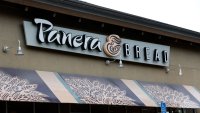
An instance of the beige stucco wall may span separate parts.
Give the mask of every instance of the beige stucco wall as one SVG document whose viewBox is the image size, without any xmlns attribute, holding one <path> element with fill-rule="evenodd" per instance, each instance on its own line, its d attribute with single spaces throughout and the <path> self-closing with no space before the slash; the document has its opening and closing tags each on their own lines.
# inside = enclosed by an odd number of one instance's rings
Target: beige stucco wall
<svg viewBox="0 0 200 113">
<path fill-rule="evenodd" d="M 200 89 L 200 48 L 196 49 L 187 49 L 187 47 L 177 47 L 175 46 L 171 47 L 170 60 L 170 72 L 168 73 L 165 72 L 165 69 L 149 65 L 140 64 L 124 62 L 124 68 L 118 68 L 117 63 L 113 63 L 109 66 L 105 65 L 105 59 L 87 56 L 83 56 L 81 55 L 49 50 L 38 48 L 27 47 L 25 44 L 25 40 L 23 31 L 22 22 L 25 17 L 21 14 L 11 12 L 7 11 L 0 10 L 0 67 L 6 67 L 15 68 L 36 70 L 53 71 L 59 72 L 80 74 L 92 76 L 97 76 L 118 78 L 147 81 L 158 82 L 181 84 L 192 85 Z M 21 45 L 25 55 L 21 56 L 15 55 L 18 44 L 17 40 L 19 40 L 22 42 Z M 4 45 L 11 47 L 8 53 L 4 54 L 1 50 Z M 183 73 L 182 77 L 178 75 L 178 64 L 181 64 Z M 198 109 L 198 113 L 200 113 L 200 109 Z"/>
<path fill-rule="evenodd" d="M 177 47 L 171 47 L 170 60 L 170 72 L 166 73 L 164 68 L 141 64 L 132 63 L 124 62 L 124 68 L 119 68 L 117 63 L 113 63 L 109 65 L 105 65 L 105 59 L 69 53 L 38 48 L 28 47 L 25 44 L 25 40 L 23 31 L 22 22 L 24 18 L 22 15 L 4 11 L 0 13 L 0 45 L 1 49 L 4 45 L 11 47 L 8 53 L 4 53 L 0 50 L 0 67 L 7 67 L 27 69 L 35 70 L 54 71 L 59 72 L 80 74 L 92 76 L 99 76 L 117 78 L 129 79 L 147 81 L 172 83 L 181 84 L 193 85 L 200 89 L 200 54 L 199 49 L 187 49 L 187 47 L 183 48 Z M 15 55 L 18 43 L 17 40 L 21 40 L 22 44 L 21 45 L 24 52 L 24 56 L 19 56 Z M 178 68 L 178 64 L 181 64 L 183 73 L 182 77 L 178 75 L 179 70 Z"/>
</svg>

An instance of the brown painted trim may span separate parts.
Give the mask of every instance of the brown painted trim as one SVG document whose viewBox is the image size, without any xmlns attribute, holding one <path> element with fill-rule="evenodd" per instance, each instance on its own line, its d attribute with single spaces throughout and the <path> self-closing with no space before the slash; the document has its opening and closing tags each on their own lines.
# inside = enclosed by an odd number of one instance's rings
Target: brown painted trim
<svg viewBox="0 0 200 113">
<path fill-rule="evenodd" d="M 126 22 L 119 20 L 111 18 L 109 18 L 92 14 L 82 12 L 69 9 L 70 8 L 56 6 L 54 5 L 50 5 L 45 3 L 39 2 L 41 1 L 25 0 L 4 0 L 6 1 L 17 4 L 24 5 L 30 7 L 32 7 L 37 8 L 54 12 L 64 14 L 75 16 L 92 20 L 98 21 L 103 23 L 107 23 L 124 27 L 140 30 L 142 31 L 154 33 L 166 36 L 172 37 L 172 38 L 184 40 L 200 44 L 200 38 L 198 37 L 194 37 L 181 34 L 175 33 L 161 29 L 152 27 L 139 24 L 136 23 Z"/>
</svg>

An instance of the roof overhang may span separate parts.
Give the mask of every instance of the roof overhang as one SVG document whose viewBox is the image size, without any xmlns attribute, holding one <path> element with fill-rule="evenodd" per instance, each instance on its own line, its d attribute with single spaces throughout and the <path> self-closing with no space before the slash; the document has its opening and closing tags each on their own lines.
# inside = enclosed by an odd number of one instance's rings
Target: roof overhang
<svg viewBox="0 0 200 113">
<path fill-rule="evenodd" d="M 47 10 L 58 13 L 70 15 L 79 17 L 93 20 L 101 22 L 108 23 L 115 25 L 118 25 L 124 27 L 131 28 L 147 32 L 155 33 L 161 35 L 168 36 L 177 39 L 179 39 L 196 43 L 200 44 L 200 33 L 186 29 L 167 24 L 148 19 L 132 15 L 117 11 L 98 6 L 84 2 L 76 0 L 31 0 L 33 1 L 25 0 L 6 0 L 6 1 L 14 3 L 41 9 Z"/>
</svg>

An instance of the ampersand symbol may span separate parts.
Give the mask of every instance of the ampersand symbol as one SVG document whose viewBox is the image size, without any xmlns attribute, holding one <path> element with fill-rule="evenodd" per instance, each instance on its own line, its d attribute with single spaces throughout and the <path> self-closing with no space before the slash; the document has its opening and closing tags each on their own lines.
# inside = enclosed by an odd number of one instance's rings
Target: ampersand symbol
<svg viewBox="0 0 200 113">
<path fill-rule="evenodd" d="M 121 47 L 120 43 L 121 45 L 121 40 L 119 36 L 114 34 L 110 35 L 106 38 L 106 43 L 104 45 L 104 51 L 107 56 L 109 56 L 113 57 L 119 55 Z"/>
</svg>

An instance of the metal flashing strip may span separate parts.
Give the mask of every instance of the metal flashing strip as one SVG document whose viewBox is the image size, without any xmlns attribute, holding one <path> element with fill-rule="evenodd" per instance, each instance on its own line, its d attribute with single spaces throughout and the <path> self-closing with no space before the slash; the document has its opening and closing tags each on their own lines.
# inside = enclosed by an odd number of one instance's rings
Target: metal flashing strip
<svg viewBox="0 0 200 113">
<path fill-rule="evenodd" d="M 156 83 L 133 80 L 117 79 L 106 78 L 96 77 L 72 74 L 67 74 L 54 72 L 31 70 L 26 70 L 10 68 L 6 68 L 0 67 L 0 100 L 9 101 L 19 101 L 38 102 L 61 103 L 69 103 L 92 104 L 117 105 L 142 106 L 159 107 L 159 103 L 162 101 L 165 102 L 167 107 L 190 108 L 200 108 L 200 93 L 192 86 Z"/>
</svg>

